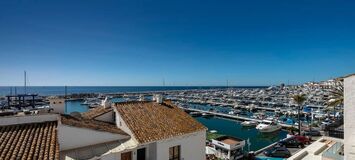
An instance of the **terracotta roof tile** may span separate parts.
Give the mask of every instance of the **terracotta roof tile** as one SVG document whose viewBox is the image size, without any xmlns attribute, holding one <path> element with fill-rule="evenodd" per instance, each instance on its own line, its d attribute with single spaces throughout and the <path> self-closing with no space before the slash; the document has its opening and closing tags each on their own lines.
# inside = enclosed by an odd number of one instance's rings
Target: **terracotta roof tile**
<svg viewBox="0 0 355 160">
<path fill-rule="evenodd" d="M 39 159 L 37 160 L 46 159 L 59 159 L 59 145 L 57 141 L 57 121 L 52 122 L 35 123 L 4 126 L 0 126 L 0 159 Z"/>
<path fill-rule="evenodd" d="M 182 110 L 176 106 L 169 102 L 164 102 L 163 104 L 159 104 L 154 102 L 126 102 L 124 103 L 116 103 L 115 106 L 117 110 L 120 114 L 136 138 L 140 143 L 144 143 L 154 141 L 165 139 L 186 134 L 204 130 L 207 128 L 187 114 Z"/>
<path fill-rule="evenodd" d="M 67 125 L 83 128 L 86 128 L 101 131 L 119 134 L 124 135 L 129 135 L 123 131 L 116 126 L 116 124 L 99 121 L 91 119 L 82 118 L 78 118 L 68 115 L 61 115 L 61 123 Z"/>
</svg>

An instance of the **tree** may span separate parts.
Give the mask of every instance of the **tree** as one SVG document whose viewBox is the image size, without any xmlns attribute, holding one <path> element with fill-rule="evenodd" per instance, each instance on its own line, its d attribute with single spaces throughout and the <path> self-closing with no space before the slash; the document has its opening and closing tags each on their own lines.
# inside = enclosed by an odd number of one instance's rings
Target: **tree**
<svg viewBox="0 0 355 160">
<path fill-rule="evenodd" d="M 343 105 L 344 101 L 344 89 L 342 80 L 337 80 L 335 83 L 335 84 L 330 91 L 330 96 L 327 105 L 329 107 L 333 107 L 334 113 L 334 119 L 335 117 L 336 107 L 342 105 Z"/>
<path fill-rule="evenodd" d="M 292 97 L 294 102 L 297 104 L 298 112 L 298 130 L 300 136 L 301 134 L 301 125 L 300 114 L 301 108 L 304 103 L 306 100 L 306 96 L 303 94 L 299 94 L 295 95 Z"/>
</svg>

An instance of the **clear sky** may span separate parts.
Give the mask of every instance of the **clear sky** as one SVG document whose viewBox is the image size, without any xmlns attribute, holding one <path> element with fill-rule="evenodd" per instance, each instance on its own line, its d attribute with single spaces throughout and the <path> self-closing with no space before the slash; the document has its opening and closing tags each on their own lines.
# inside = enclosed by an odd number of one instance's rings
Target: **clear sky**
<svg viewBox="0 0 355 160">
<path fill-rule="evenodd" d="M 0 86 L 23 85 L 23 70 L 27 71 L 30 85 L 116 85 L 120 86 L 153 85 L 162 85 L 164 79 L 166 85 L 226 85 L 227 79 L 231 85 L 267 85 L 285 83 L 291 84 L 314 80 L 318 81 L 355 72 L 355 1 L 301 0 L 203 0 L 199 1 L 189 0 L 154 0 L 140 1 L 126 0 L 122 1 L 96 0 L 45 1 L 37 0 L 9 0 L 8 2 L 0 1 Z"/>
</svg>

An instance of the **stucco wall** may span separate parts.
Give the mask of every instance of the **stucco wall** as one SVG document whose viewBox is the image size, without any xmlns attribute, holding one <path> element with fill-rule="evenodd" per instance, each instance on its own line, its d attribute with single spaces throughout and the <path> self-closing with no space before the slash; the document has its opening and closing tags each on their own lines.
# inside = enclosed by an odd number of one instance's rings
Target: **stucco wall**
<svg viewBox="0 0 355 160">
<path fill-rule="evenodd" d="M 13 116 L 1 117 L 0 120 L 0 126 L 9 125 L 21 124 L 30 123 L 37 123 L 49 121 L 57 121 L 59 115 L 57 114 L 41 114 L 39 115 L 33 115 L 17 116 Z"/>
<path fill-rule="evenodd" d="M 205 158 L 205 148 L 206 132 L 204 131 L 200 131 L 202 132 L 198 132 L 178 137 L 174 137 L 174 138 L 158 142 L 157 143 L 157 151 L 156 149 L 157 155 L 157 160 L 165 160 L 169 159 L 169 148 L 175 146 L 180 145 L 181 147 L 181 160 L 204 160 Z"/>
<path fill-rule="evenodd" d="M 60 146 L 60 150 L 67 150 L 76 148 L 83 147 L 96 144 L 113 141 L 121 139 L 125 139 L 129 137 L 128 136 L 120 135 L 107 132 L 104 132 L 98 131 L 82 128 L 74 127 L 61 124 L 59 125 L 58 126 L 58 138 Z"/>
<path fill-rule="evenodd" d="M 146 148 L 146 160 L 153 160 L 157 159 L 155 158 L 150 155 L 151 153 L 149 152 L 151 147 L 153 147 L 149 144 L 147 145 L 142 145 L 136 148 L 122 151 L 122 152 L 115 153 L 111 153 L 103 156 L 99 158 L 102 160 L 119 160 L 121 159 L 121 155 L 122 153 L 131 152 L 132 156 L 132 160 L 136 160 L 137 158 L 137 150 L 142 148 Z"/>
<path fill-rule="evenodd" d="M 344 124 L 344 139 L 345 159 L 348 160 L 355 160 L 355 76 L 350 76 L 350 77 L 344 79 L 344 117 L 345 115 Z"/>
<path fill-rule="evenodd" d="M 116 122 L 117 127 L 119 128 L 128 134 L 135 140 L 136 140 L 133 133 L 131 131 L 128 127 L 127 125 L 122 118 L 116 109 L 114 109 Z"/>
<path fill-rule="evenodd" d="M 59 113 L 64 114 L 65 112 L 65 99 L 49 99 L 51 109 L 52 108 L 53 108 L 53 112 L 55 113 Z"/>
<path fill-rule="evenodd" d="M 157 143 L 155 142 L 150 144 L 149 145 L 147 152 L 149 153 L 149 158 L 153 160 L 156 160 L 157 158 Z"/>
</svg>

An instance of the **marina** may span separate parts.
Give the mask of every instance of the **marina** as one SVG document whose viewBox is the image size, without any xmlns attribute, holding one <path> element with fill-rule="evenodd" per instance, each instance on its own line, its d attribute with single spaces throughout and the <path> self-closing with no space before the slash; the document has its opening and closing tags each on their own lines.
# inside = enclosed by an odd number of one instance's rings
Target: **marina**
<svg viewBox="0 0 355 160">
<path fill-rule="evenodd" d="M 267 146 L 284 138 L 286 138 L 286 136 L 288 132 L 282 130 L 278 132 L 272 133 L 267 133 L 265 134 L 261 133 L 255 129 L 255 127 L 251 128 L 241 126 L 241 121 L 233 120 L 224 118 L 214 117 L 210 118 L 196 117 L 198 118 L 194 118 L 204 125 L 209 128 L 210 132 L 212 130 L 216 130 L 218 134 L 228 135 L 246 140 L 249 139 L 251 145 L 250 146 L 250 151 L 255 151 Z M 248 146 L 249 145 L 245 145 L 244 150 L 244 151 L 248 152 L 249 151 Z"/>
<path fill-rule="evenodd" d="M 331 132 L 326 132 L 325 127 L 332 125 L 337 127 L 342 125 L 335 120 L 341 119 L 342 115 L 341 108 L 334 108 L 330 110 L 324 106 L 330 93 L 328 87 L 322 82 L 318 84 L 314 83 L 300 86 L 285 86 L 259 87 L 220 87 L 202 88 L 198 89 L 194 88 L 176 88 L 173 90 L 165 88 L 153 88 L 160 90 L 138 92 L 147 88 L 136 88 L 137 92 L 95 93 L 78 93 L 50 96 L 37 96 L 30 99 L 25 104 L 23 98 L 15 98 L 23 95 L 10 94 L 1 100 L 2 109 L 1 113 L 5 115 L 10 114 L 15 115 L 21 113 L 33 115 L 44 112 L 58 111 L 58 106 L 62 106 L 63 113 L 67 115 L 81 115 L 112 103 L 115 104 L 156 102 L 160 104 L 167 100 L 188 114 L 207 128 L 206 151 L 206 155 L 215 156 L 226 159 L 236 159 L 248 156 L 256 157 L 261 160 L 273 157 L 271 153 L 281 143 L 299 143 L 291 139 L 294 139 L 294 135 L 299 126 L 299 122 L 304 135 L 318 137 L 326 134 L 338 136 L 342 136 L 341 131 Z M 290 94 L 302 94 L 306 88 L 319 88 L 309 96 L 300 110 L 298 110 Z M 301 147 L 295 148 L 284 148 L 284 152 L 289 153 L 281 157 L 288 157 L 298 152 Z M 302 142 L 302 146 L 307 145 Z M 332 81 L 327 81 L 327 84 Z"/>
</svg>

